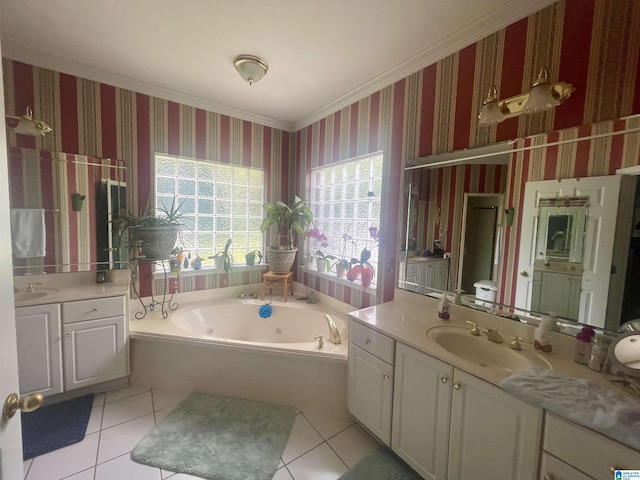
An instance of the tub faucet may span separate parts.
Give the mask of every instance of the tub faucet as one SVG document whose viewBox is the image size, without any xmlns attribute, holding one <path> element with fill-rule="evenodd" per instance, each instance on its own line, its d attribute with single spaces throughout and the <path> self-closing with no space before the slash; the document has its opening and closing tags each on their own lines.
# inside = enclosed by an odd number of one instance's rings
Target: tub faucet
<svg viewBox="0 0 640 480">
<path fill-rule="evenodd" d="M 327 314 L 324 314 L 325 318 L 327 321 L 329 329 L 329 341 L 335 344 L 341 344 L 341 337 L 337 327 L 336 327 L 335 323 L 331 317 Z"/>
</svg>

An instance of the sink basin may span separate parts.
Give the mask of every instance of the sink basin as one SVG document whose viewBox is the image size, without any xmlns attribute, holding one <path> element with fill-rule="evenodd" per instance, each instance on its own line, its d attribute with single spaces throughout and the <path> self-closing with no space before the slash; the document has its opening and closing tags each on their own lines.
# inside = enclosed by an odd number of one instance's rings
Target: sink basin
<svg viewBox="0 0 640 480">
<path fill-rule="evenodd" d="M 491 369 L 500 373 L 509 375 L 516 373 L 534 365 L 550 369 L 551 365 L 534 351 L 527 351 L 526 348 L 532 346 L 524 346 L 525 350 L 517 351 L 508 347 L 509 337 L 501 344 L 489 341 L 485 336 L 475 336 L 471 335 L 468 328 L 451 326 L 437 326 L 427 330 L 427 337 L 448 352 L 468 362 Z"/>
<path fill-rule="evenodd" d="M 41 288 L 43 289 L 36 290 L 32 292 L 18 292 L 14 293 L 14 300 L 17 302 L 22 302 L 26 301 L 33 300 L 44 297 L 47 295 L 58 291 L 57 289 L 49 288 Z"/>
</svg>

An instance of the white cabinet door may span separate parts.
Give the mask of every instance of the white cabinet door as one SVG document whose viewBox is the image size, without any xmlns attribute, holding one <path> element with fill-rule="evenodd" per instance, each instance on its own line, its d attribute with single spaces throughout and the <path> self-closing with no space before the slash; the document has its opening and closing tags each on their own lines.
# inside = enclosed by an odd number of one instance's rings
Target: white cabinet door
<svg viewBox="0 0 640 480">
<path fill-rule="evenodd" d="M 516 399 L 501 389 L 470 375 L 455 369 L 454 376 L 451 415 L 448 479 L 466 480 L 489 479 L 532 480 L 537 478 L 540 438 L 542 423 L 542 410 Z"/>
<path fill-rule="evenodd" d="M 62 392 L 63 383 L 62 378 L 61 327 L 60 304 L 48 304 L 36 306 L 15 308 L 16 322 L 20 394 L 25 395 L 31 393 L 38 392 L 46 396 Z"/>
<path fill-rule="evenodd" d="M 114 317 L 67 324 L 63 326 L 64 352 L 65 390 L 70 390 L 127 376 L 126 332 L 125 325 L 125 316 Z"/>
<path fill-rule="evenodd" d="M 392 449 L 425 479 L 446 479 L 451 393 L 451 383 L 453 375 L 453 369 L 450 365 L 403 344 L 397 343 L 396 350 L 392 431 Z"/>
<path fill-rule="evenodd" d="M 348 406 L 350 412 L 356 418 L 385 444 L 390 446 L 391 428 L 391 417 L 393 386 L 393 366 L 370 354 L 352 343 L 350 344 L 349 359 Z"/>
</svg>

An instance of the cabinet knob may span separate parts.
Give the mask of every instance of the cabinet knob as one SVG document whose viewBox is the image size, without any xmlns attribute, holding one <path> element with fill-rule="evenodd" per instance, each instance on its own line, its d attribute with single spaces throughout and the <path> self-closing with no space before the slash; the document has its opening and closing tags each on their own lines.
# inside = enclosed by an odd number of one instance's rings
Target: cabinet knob
<svg viewBox="0 0 640 480">
<path fill-rule="evenodd" d="M 385 373 L 383 376 L 384 379 L 387 380 L 389 379 L 389 374 Z"/>
<path fill-rule="evenodd" d="M 611 473 L 615 473 L 616 470 L 620 470 L 623 469 L 617 466 L 610 466 L 610 471 Z"/>
<path fill-rule="evenodd" d="M 543 476 L 543 480 L 554 480 L 554 479 L 553 475 L 549 474 L 547 474 Z"/>
<path fill-rule="evenodd" d="M 65 334 L 65 337 L 70 337 L 71 335 L 71 333 L 69 332 Z"/>
<path fill-rule="evenodd" d="M 461 384 L 458 382 L 454 382 L 453 387 L 456 390 L 460 390 L 461 388 Z"/>
<path fill-rule="evenodd" d="M 97 308 L 93 308 L 92 311 L 93 313 L 97 313 L 98 311 L 98 309 Z"/>
<path fill-rule="evenodd" d="M 367 345 L 371 343 L 371 341 L 372 340 L 368 339 L 365 341 L 365 345 L 366 343 Z"/>
<path fill-rule="evenodd" d="M 444 376 L 440 378 L 440 381 L 444 384 L 446 384 L 448 381 L 448 377 Z"/>
</svg>

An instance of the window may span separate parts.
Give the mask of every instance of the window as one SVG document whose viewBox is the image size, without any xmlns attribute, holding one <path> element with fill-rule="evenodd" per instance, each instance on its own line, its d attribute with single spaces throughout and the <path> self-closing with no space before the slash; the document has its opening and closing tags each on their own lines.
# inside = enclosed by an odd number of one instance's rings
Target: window
<svg viewBox="0 0 640 480">
<path fill-rule="evenodd" d="M 264 191 L 264 171 L 257 169 L 206 161 L 182 158 L 158 154 L 155 158 L 155 186 L 157 207 L 170 206 L 175 197 L 178 203 L 183 202 L 181 209 L 184 215 L 181 219 L 187 228 L 182 230 L 179 245 L 190 252 L 193 257 L 197 255 L 205 259 L 203 265 L 212 265 L 213 261 L 207 258 L 222 250 L 227 240 L 232 239 L 231 251 L 234 262 L 245 264 L 244 254 L 252 250 L 264 250 L 263 239 L 260 227 L 263 217 Z"/>
<path fill-rule="evenodd" d="M 380 196 L 382 183 L 383 161 L 382 151 L 374 154 L 323 167 L 312 169 L 310 177 L 310 207 L 314 215 L 314 226 L 327 237 L 328 246 L 322 249 L 323 253 L 345 258 L 359 258 L 362 249 L 367 248 L 373 252 L 369 261 L 377 272 L 378 250 L 374 241 L 370 234 L 370 228 L 378 228 L 380 224 Z M 317 247 L 311 240 L 309 247 L 311 254 L 315 254 Z"/>
</svg>

